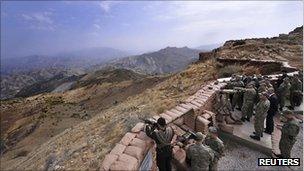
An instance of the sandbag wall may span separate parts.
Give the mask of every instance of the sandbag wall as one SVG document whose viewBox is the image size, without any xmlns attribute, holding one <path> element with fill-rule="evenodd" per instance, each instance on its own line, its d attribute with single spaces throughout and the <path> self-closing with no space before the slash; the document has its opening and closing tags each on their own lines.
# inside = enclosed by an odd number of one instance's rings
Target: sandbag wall
<svg viewBox="0 0 304 171">
<path fill-rule="evenodd" d="M 179 133 L 180 135 L 184 133 L 183 129 L 189 129 L 202 132 L 206 134 L 210 125 L 215 117 L 215 114 L 211 112 L 213 102 L 215 98 L 216 91 L 225 86 L 227 83 L 217 83 L 213 81 L 203 87 L 193 95 L 188 98 L 185 102 L 177 106 L 158 115 L 152 117 L 157 120 L 160 116 L 161 117 L 165 118 L 166 122 L 172 126 L 176 135 L 175 135 L 174 140 L 176 137 Z M 143 130 L 144 123 L 137 123 L 131 130 L 130 132 L 126 133 L 120 141 L 105 157 L 101 164 L 100 169 L 105 171 L 112 170 L 139 170 L 142 162 L 150 149 L 154 147 L 153 141 L 147 136 Z"/>
</svg>

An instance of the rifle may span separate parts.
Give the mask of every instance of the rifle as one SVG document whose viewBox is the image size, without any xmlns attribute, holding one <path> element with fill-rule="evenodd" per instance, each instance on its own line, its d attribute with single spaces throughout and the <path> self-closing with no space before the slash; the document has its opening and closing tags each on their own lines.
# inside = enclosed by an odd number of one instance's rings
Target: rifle
<svg viewBox="0 0 304 171">
<path fill-rule="evenodd" d="M 181 142 L 184 146 L 187 145 L 188 141 L 192 139 L 194 140 L 198 139 L 197 138 L 196 134 L 192 131 L 188 129 L 189 130 L 185 130 L 186 132 L 180 136 L 177 137 L 177 142 Z"/>
<path fill-rule="evenodd" d="M 155 119 L 151 118 L 145 119 L 147 118 L 138 118 L 141 120 L 146 124 L 156 127 L 157 127 L 157 123 Z"/>
</svg>

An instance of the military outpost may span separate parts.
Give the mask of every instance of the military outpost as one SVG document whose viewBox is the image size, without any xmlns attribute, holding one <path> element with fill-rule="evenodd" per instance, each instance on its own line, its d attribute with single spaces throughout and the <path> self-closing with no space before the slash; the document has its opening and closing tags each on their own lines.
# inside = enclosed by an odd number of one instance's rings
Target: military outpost
<svg viewBox="0 0 304 171">
<path fill-rule="evenodd" d="M 101 165 L 101 170 L 158 170 L 167 170 L 173 168 L 177 170 L 217 170 L 217 165 L 219 160 L 225 153 L 225 148 L 221 138 L 226 138 L 263 153 L 272 158 L 286 158 L 291 157 L 291 149 L 296 140 L 296 137 L 299 131 L 299 124 L 302 123 L 302 109 L 299 107 L 302 103 L 302 86 L 303 78 L 302 73 L 295 68 L 290 66 L 285 62 L 280 62 L 272 60 L 259 60 L 224 58 L 216 57 L 217 48 L 211 52 L 203 53 L 200 54 L 200 60 L 215 60 L 223 64 L 229 64 L 236 63 L 244 65 L 262 66 L 266 68 L 270 65 L 275 66 L 280 74 L 267 75 L 267 69 L 265 69 L 263 75 L 232 75 L 232 77 L 219 79 L 204 84 L 199 91 L 177 106 L 158 115 L 136 124 L 132 130 L 124 135 L 120 142 L 106 155 Z M 162 147 L 167 145 L 172 146 L 172 151 L 161 152 Z M 170 156 L 162 157 L 167 153 L 172 153 L 172 159 Z M 161 129 L 156 129 L 157 125 L 161 125 Z"/>
</svg>

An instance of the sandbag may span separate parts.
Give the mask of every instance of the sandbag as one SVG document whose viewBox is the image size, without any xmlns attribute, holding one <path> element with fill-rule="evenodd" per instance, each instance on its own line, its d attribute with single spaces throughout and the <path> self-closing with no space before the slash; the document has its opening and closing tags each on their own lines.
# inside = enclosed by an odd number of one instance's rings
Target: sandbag
<svg viewBox="0 0 304 171">
<path fill-rule="evenodd" d="M 143 130 L 145 125 L 144 123 L 140 122 L 136 124 L 131 130 L 131 132 L 136 133 L 137 133 Z"/>
<path fill-rule="evenodd" d="M 141 162 L 144 156 L 144 150 L 146 150 L 139 147 L 133 146 L 127 146 L 124 152 L 124 154 L 130 155 L 131 156 L 135 158 L 140 162 Z"/>
<path fill-rule="evenodd" d="M 123 153 L 126 147 L 125 145 L 121 144 L 116 144 L 116 146 L 111 150 L 110 154 L 119 155 Z"/>
<path fill-rule="evenodd" d="M 106 171 L 110 170 L 111 165 L 118 159 L 118 155 L 111 154 L 107 154 L 102 162 L 100 169 L 104 171 Z"/>
<path fill-rule="evenodd" d="M 134 137 L 135 139 L 136 134 L 128 132 L 128 134 L 127 132 L 121 140 L 120 143 L 126 146 L 128 146 L 130 142 L 131 142 Z"/>
</svg>

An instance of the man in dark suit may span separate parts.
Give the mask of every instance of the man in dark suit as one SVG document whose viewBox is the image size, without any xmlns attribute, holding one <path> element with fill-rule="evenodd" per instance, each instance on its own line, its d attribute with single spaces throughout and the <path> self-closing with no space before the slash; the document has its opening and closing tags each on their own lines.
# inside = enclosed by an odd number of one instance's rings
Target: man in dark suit
<svg viewBox="0 0 304 171">
<path fill-rule="evenodd" d="M 274 122 L 273 118 L 277 112 L 278 110 L 278 105 L 279 103 L 277 95 L 274 93 L 274 89 L 270 88 L 268 91 L 269 95 L 268 96 L 269 102 L 270 100 L 270 105 L 269 109 L 267 113 L 266 122 L 266 128 L 264 132 L 268 134 L 272 134 L 272 133 L 274 129 Z"/>
</svg>

